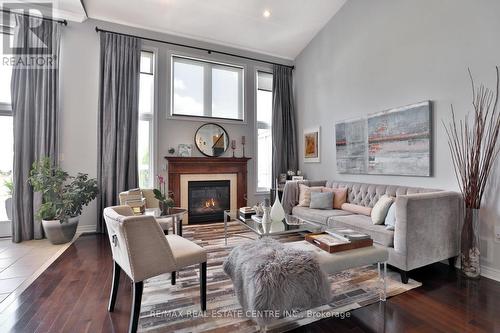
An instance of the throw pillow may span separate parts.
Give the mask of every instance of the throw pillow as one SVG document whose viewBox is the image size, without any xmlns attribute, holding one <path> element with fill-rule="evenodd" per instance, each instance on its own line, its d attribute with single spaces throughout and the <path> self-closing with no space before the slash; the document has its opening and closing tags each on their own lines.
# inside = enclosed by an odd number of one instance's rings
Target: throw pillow
<svg viewBox="0 0 500 333">
<path fill-rule="evenodd" d="M 386 225 L 386 229 L 394 231 L 395 230 L 396 218 L 396 205 L 394 202 L 390 207 L 387 213 L 384 224 Z"/>
<path fill-rule="evenodd" d="M 311 195 L 310 208 L 319 209 L 332 209 L 333 207 L 334 193 L 332 192 L 323 193 L 317 192 L 311 192 Z"/>
<path fill-rule="evenodd" d="M 359 214 L 363 215 L 370 216 L 372 209 L 372 208 L 359 205 L 352 204 L 348 203 L 344 203 L 343 205 L 342 203 L 341 209 L 352 213 Z"/>
<path fill-rule="evenodd" d="M 371 212 L 371 216 L 373 224 L 379 225 L 383 224 L 387 215 L 387 213 L 394 200 L 394 198 L 388 195 L 384 194 L 379 199 L 374 206 Z"/>
<path fill-rule="evenodd" d="M 332 192 L 334 193 L 333 202 L 333 208 L 336 209 L 341 209 L 342 204 L 346 203 L 347 201 L 347 188 L 333 188 L 323 187 L 321 192 Z"/>
<path fill-rule="evenodd" d="M 307 207 L 311 206 L 310 205 L 311 196 L 311 192 L 321 192 L 322 187 L 311 187 L 301 184 L 299 186 L 299 201 L 298 206 Z"/>
</svg>

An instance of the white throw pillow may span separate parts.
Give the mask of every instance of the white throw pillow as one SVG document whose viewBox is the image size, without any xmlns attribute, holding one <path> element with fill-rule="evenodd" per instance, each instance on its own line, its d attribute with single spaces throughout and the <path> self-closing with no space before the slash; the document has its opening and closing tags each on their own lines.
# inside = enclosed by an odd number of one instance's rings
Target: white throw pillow
<svg viewBox="0 0 500 333">
<path fill-rule="evenodd" d="M 377 202 L 372 209 L 371 213 L 371 217 L 373 224 L 379 225 L 384 224 L 387 213 L 394 200 L 394 198 L 385 194 L 385 195 L 381 196 Z"/>
<path fill-rule="evenodd" d="M 299 191 L 300 189 L 299 196 L 299 201 L 298 206 L 304 207 L 308 207 L 310 206 L 311 198 L 311 192 L 320 192 L 322 191 L 322 187 L 311 187 L 301 184 L 299 184 Z"/>
</svg>

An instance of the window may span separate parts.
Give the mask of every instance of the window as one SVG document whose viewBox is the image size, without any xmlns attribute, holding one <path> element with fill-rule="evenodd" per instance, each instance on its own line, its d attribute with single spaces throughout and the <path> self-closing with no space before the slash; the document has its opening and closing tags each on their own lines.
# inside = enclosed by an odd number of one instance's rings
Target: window
<svg viewBox="0 0 500 333">
<path fill-rule="evenodd" d="M 139 107 L 138 142 L 138 158 L 139 186 L 142 188 L 152 188 L 154 184 L 154 153 L 153 149 L 154 137 L 154 123 L 155 93 L 154 53 L 147 51 L 141 51 L 140 74 Z"/>
<path fill-rule="evenodd" d="M 11 92 L 10 87 L 12 67 L 7 65 L 3 65 L 3 61 L 0 61 L 0 150 L 0 236 L 10 236 L 10 222 L 6 222 L 11 220 L 12 204 L 11 195 L 12 197 L 12 181 L 13 159 L 13 121 L 11 103 Z M 0 32 L 0 58 L 3 58 L 3 36 Z"/>
<path fill-rule="evenodd" d="M 172 56 L 172 108 L 171 115 L 176 116 L 185 116 L 214 118 L 236 120 L 240 121 L 244 120 L 243 101 L 243 68 L 237 66 L 225 65 L 206 61 L 176 56 Z"/>
<path fill-rule="evenodd" d="M 256 128 L 257 132 L 257 192 L 268 191 L 272 186 L 272 132 L 271 128 L 272 122 L 272 88 L 273 78 L 272 74 L 266 72 L 258 71 L 257 76 L 256 116 L 257 124 Z"/>
</svg>

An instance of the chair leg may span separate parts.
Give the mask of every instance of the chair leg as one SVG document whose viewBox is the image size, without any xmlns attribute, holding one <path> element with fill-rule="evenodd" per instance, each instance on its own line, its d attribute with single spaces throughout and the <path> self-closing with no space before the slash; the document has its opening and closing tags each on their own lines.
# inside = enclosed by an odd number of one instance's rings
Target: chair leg
<svg viewBox="0 0 500 333">
<path fill-rule="evenodd" d="M 143 290 L 143 282 L 142 281 L 133 283 L 133 293 L 132 302 L 131 315 L 129 327 L 129 333 L 135 333 L 137 332 L 139 317 L 140 316 L 141 302 Z"/>
<path fill-rule="evenodd" d="M 176 284 L 176 273 L 175 271 L 171 273 L 171 284 L 174 285 Z"/>
<path fill-rule="evenodd" d="M 165 229 L 164 231 L 164 235 L 168 235 L 169 234 L 168 229 Z"/>
<path fill-rule="evenodd" d="M 200 264 L 200 296 L 201 310 L 204 311 L 206 310 L 206 294 L 207 290 L 206 286 L 207 282 L 207 264 L 208 263 L 204 262 Z"/>
<path fill-rule="evenodd" d="M 455 269 L 456 262 L 457 258 L 457 256 L 453 257 L 452 257 L 448 259 L 449 263 L 450 269 Z"/>
<path fill-rule="evenodd" d="M 120 277 L 121 270 L 120 266 L 115 262 L 117 261 L 113 261 L 113 276 L 111 290 L 109 302 L 108 306 L 108 310 L 109 312 L 113 312 L 115 306 Z"/>
<path fill-rule="evenodd" d="M 407 284 L 409 279 L 408 274 L 408 272 L 406 271 L 401 270 L 400 273 L 401 277 L 401 281 L 403 284 Z"/>
</svg>

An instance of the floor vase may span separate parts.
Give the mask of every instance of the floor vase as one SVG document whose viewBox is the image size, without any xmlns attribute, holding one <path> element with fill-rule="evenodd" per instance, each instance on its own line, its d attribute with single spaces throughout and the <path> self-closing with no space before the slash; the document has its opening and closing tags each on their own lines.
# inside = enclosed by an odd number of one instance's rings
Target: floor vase
<svg viewBox="0 0 500 333">
<path fill-rule="evenodd" d="M 480 255 L 479 232 L 479 209 L 466 208 L 464 221 L 461 234 L 461 270 L 464 275 L 469 278 L 480 278 Z"/>
</svg>

